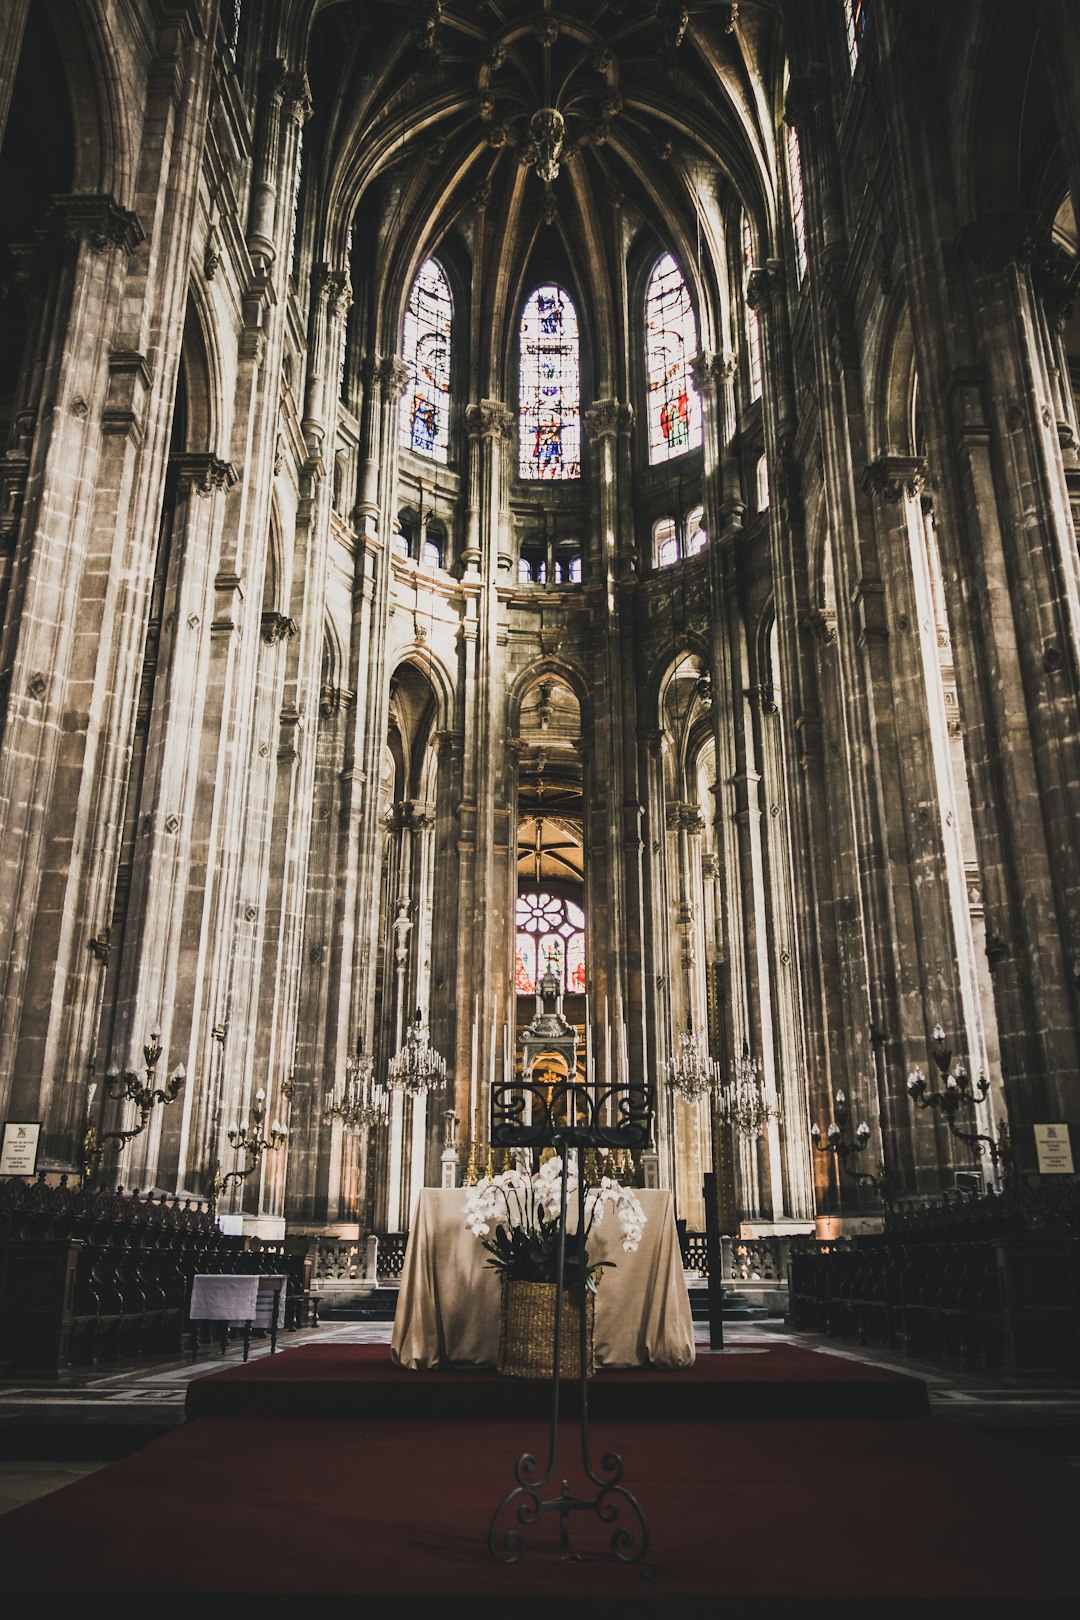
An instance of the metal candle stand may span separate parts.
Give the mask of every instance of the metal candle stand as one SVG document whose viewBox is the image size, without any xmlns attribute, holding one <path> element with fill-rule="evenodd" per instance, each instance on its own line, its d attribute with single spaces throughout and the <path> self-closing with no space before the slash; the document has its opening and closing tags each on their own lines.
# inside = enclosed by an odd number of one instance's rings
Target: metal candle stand
<svg viewBox="0 0 1080 1620">
<path fill-rule="evenodd" d="M 571 1513 L 592 1512 L 604 1524 L 611 1524 L 610 1557 L 621 1563 L 642 1564 L 649 1547 L 649 1527 L 638 1501 L 622 1483 L 623 1461 L 613 1450 L 604 1453 L 597 1470 L 592 1461 L 589 1440 L 585 1230 L 585 1154 L 588 1149 L 622 1150 L 648 1146 L 653 1106 L 651 1090 L 643 1085 L 613 1084 L 603 1089 L 573 1082 L 558 1087 L 559 1118 L 553 1116 L 549 1091 L 542 1083 L 520 1082 L 493 1085 L 491 1146 L 512 1149 L 553 1147 L 563 1162 L 556 1282 L 552 1395 L 547 1457 L 542 1469 L 533 1453 L 523 1452 L 514 1468 L 516 1483 L 500 1503 L 491 1522 L 487 1544 L 494 1561 L 509 1565 L 519 1561 L 525 1549 L 525 1535 L 508 1527 L 500 1539 L 497 1528 L 506 1510 L 516 1501 L 516 1520 L 528 1528 L 550 1511 L 559 1515 L 561 1548 L 568 1549 Z M 577 1228 L 570 1240 L 579 1246 L 579 1374 L 581 1413 L 581 1459 L 587 1477 L 597 1488 L 595 1495 L 574 1495 L 564 1477 L 559 1494 L 543 1500 L 541 1493 L 554 1476 L 558 1446 L 565 1263 L 567 1244 L 567 1154 L 572 1147 L 578 1153 Z M 629 1510 L 637 1524 L 618 1523 L 622 1506 Z M 644 1566 L 647 1577 L 660 1573 L 654 1566 Z"/>
</svg>

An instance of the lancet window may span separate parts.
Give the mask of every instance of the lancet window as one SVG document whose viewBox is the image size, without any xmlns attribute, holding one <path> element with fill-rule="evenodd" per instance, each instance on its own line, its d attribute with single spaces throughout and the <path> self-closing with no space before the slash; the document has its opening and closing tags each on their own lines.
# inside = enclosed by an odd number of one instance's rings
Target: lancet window
<svg viewBox="0 0 1080 1620">
<path fill-rule="evenodd" d="M 750 397 L 755 400 L 762 391 L 762 367 L 760 327 L 757 311 L 746 299 L 746 290 L 753 267 L 753 239 L 748 217 L 744 213 L 742 221 L 743 287 L 746 315 L 746 325 L 749 368 Z"/>
<path fill-rule="evenodd" d="M 845 15 L 847 42 L 850 70 L 854 74 L 860 53 L 865 29 L 866 15 L 865 0 L 843 0 Z"/>
<path fill-rule="evenodd" d="M 586 982 L 585 955 L 585 919 L 583 909 L 571 900 L 541 890 L 519 895 L 516 906 L 515 977 L 516 994 L 533 995 L 539 978 L 551 967 L 566 994 L 584 994 Z"/>
<path fill-rule="evenodd" d="M 451 292 L 445 274 L 435 260 L 429 259 L 421 265 L 411 291 L 405 313 L 402 352 L 409 379 L 401 403 L 400 435 L 403 446 L 444 464 L 448 461 L 451 339 L 453 312 Z"/>
<path fill-rule="evenodd" d="M 688 289 L 674 257 L 665 252 L 658 261 L 649 280 L 645 302 L 646 362 L 648 405 L 649 458 L 652 463 L 663 462 L 698 446 L 703 442 L 700 404 L 691 379 L 690 366 L 697 349 L 696 323 Z"/>
<path fill-rule="evenodd" d="M 786 153 L 791 210 L 794 235 L 798 278 L 801 283 L 806 274 L 808 262 L 804 196 L 798 135 L 795 127 L 789 124 L 786 128 Z"/>
<path fill-rule="evenodd" d="M 520 331 L 519 419 L 519 475 L 524 479 L 570 479 L 580 477 L 580 383 L 578 318 L 572 302 L 563 289 L 553 285 L 537 287 L 524 306 Z"/>
</svg>

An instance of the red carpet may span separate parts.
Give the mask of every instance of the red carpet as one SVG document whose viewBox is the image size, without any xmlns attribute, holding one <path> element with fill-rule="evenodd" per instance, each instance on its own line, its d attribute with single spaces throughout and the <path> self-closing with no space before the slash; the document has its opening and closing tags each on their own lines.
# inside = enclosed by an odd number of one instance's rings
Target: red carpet
<svg viewBox="0 0 1080 1620">
<path fill-rule="evenodd" d="M 594 1453 L 615 1445 L 650 1523 L 657 1578 L 644 1581 L 639 1569 L 560 1557 L 550 1519 L 516 1568 L 499 1568 L 486 1555 L 490 1514 L 512 1484 L 512 1464 L 526 1443 L 541 1447 L 543 1426 L 509 1422 L 216 1422 L 203 1419 L 159 1440 L 128 1459 L 0 1519 L 0 1554 L 8 1598 L 26 1597 L 29 1613 L 192 1614 L 356 1615 L 368 1617 L 538 1616 L 600 1620 L 686 1620 L 688 1601 L 704 1602 L 710 1618 L 722 1599 L 732 1620 L 761 1615 L 954 1616 L 1074 1612 L 1080 1479 L 1063 1465 L 935 1421 L 863 1423 L 597 1424 Z M 602 1530 L 580 1516 L 571 1533 L 575 1553 L 602 1546 Z M 574 1480 L 577 1428 L 568 1424 L 561 1459 Z"/>
<path fill-rule="evenodd" d="M 550 1408 L 549 1385 L 543 1381 L 508 1379 L 484 1368 L 412 1372 L 393 1366 L 387 1346 L 376 1345 L 307 1345 L 197 1379 L 189 1386 L 186 1408 L 188 1418 L 458 1418 L 543 1418 Z M 857 1361 L 782 1344 L 747 1353 L 735 1347 L 721 1354 L 700 1355 L 692 1368 L 678 1371 L 652 1369 L 601 1369 L 590 1385 L 589 1410 L 596 1419 L 674 1420 L 892 1418 L 929 1416 L 924 1383 Z M 574 1411 L 577 1392 L 573 1385 L 565 1387 L 566 1411 Z"/>
</svg>

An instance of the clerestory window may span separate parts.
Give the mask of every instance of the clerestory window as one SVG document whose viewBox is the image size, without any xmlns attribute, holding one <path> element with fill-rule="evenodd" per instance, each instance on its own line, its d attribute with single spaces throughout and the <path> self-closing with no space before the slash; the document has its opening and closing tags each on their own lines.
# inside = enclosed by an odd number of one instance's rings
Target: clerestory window
<svg viewBox="0 0 1080 1620">
<path fill-rule="evenodd" d="M 648 284 L 645 301 L 646 366 L 649 458 L 651 463 L 664 462 L 699 446 L 703 440 L 700 402 L 691 378 L 691 363 L 697 351 L 697 329 L 689 292 L 677 263 L 669 253 L 663 253 L 654 268 Z"/>
<path fill-rule="evenodd" d="M 523 307 L 520 330 L 519 413 L 519 474 L 524 479 L 575 479 L 580 477 L 580 379 L 578 319 L 572 301 L 561 287 L 547 285 L 536 288 Z"/>
<path fill-rule="evenodd" d="M 453 310 L 451 293 L 445 274 L 434 259 L 422 263 L 410 293 L 404 320 L 402 351 L 409 378 L 401 403 L 400 434 L 402 446 L 444 464 L 448 461 L 449 437 L 450 365 Z"/>
</svg>

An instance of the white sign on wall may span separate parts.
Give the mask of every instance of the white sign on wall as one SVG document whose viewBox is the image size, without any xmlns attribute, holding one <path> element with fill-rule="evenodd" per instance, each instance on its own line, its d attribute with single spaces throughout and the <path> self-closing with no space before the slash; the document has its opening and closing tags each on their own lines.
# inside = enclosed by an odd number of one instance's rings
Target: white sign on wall
<svg viewBox="0 0 1080 1620">
<path fill-rule="evenodd" d="M 3 1129 L 3 1138 L 0 1147 L 0 1175 L 29 1176 L 35 1172 L 41 1126 L 40 1122 L 6 1122 Z"/>
<path fill-rule="evenodd" d="M 1068 1123 L 1034 1124 L 1034 1132 L 1039 1174 L 1073 1174 L 1074 1167 Z"/>
</svg>

